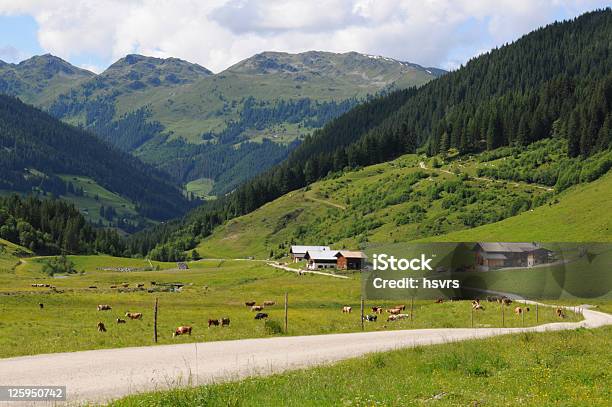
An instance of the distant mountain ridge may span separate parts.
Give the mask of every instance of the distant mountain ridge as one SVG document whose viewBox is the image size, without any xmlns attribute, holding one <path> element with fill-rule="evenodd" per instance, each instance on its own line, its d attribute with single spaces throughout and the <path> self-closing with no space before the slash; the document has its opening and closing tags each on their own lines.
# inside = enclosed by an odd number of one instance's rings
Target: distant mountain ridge
<svg viewBox="0 0 612 407">
<path fill-rule="evenodd" d="M 157 58 L 131 54 L 120 59 L 98 75 L 75 68 L 69 80 L 64 80 L 67 74 L 59 73 L 39 81 L 44 92 L 31 90 L 21 82 L 21 76 L 0 64 L 0 84 L 5 83 L 4 92 L 46 110 L 54 116 L 68 123 L 89 129 L 106 141 L 171 174 L 175 182 L 181 183 L 206 177 L 217 182 L 212 191 L 218 194 L 228 192 L 244 180 L 279 162 L 305 136 L 372 95 L 410 86 L 419 86 L 440 75 L 442 71 L 381 57 L 368 56 L 352 52 L 340 54 L 327 52 L 311 51 L 299 54 L 265 52 L 246 59 L 217 74 L 199 65 L 175 58 Z M 19 64 L 27 65 L 37 60 L 70 67 L 68 63 L 58 58 L 47 55 L 32 58 Z M 40 72 L 40 78 L 49 76 Z"/>
</svg>

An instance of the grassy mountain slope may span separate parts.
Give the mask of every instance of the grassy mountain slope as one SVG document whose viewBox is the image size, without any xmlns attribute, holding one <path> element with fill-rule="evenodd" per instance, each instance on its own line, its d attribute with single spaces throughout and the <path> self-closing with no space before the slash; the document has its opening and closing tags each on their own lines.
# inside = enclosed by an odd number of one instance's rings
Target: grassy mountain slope
<svg viewBox="0 0 612 407">
<path fill-rule="evenodd" d="M 534 200 L 545 194 L 545 190 L 523 183 L 518 184 L 474 179 L 468 180 L 459 175 L 448 173 L 446 167 L 439 169 L 421 168 L 419 164 L 424 158 L 416 155 L 407 155 L 388 163 L 379 164 L 314 183 L 307 188 L 291 192 L 251 213 L 229 221 L 217 229 L 197 247 L 203 256 L 250 256 L 267 257 L 272 250 L 277 254 L 294 241 L 309 244 L 333 244 L 340 247 L 357 247 L 360 243 L 406 241 L 466 228 L 465 224 L 477 213 L 481 215 L 481 223 L 490 222 L 529 208 Z M 469 196 L 469 201 L 459 208 L 453 201 L 464 195 Z"/>
<path fill-rule="evenodd" d="M 530 180 L 495 178 L 480 175 L 484 170 L 505 169 L 508 161 L 526 162 L 535 166 L 527 171 L 534 177 L 560 165 L 571 167 L 575 161 L 582 162 L 584 180 L 593 179 L 606 172 L 612 163 L 610 155 L 596 156 L 588 160 L 566 160 L 561 140 L 545 140 L 530 146 L 514 156 L 505 148 L 474 156 L 457 157 L 443 161 L 441 157 L 430 159 L 424 156 L 406 155 L 393 161 L 335 174 L 301 189 L 293 191 L 248 214 L 228 221 L 200 243 L 198 250 L 203 256 L 251 256 L 268 257 L 271 253 L 284 254 L 290 243 L 315 244 L 332 244 L 338 247 L 356 247 L 365 242 L 397 242 L 423 239 L 453 241 L 493 240 L 606 241 L 610 240 L 610 219 L 606 215 L 612 201 L 612 173 L 592 183 L 586 183 L 555 193 L 555 188 Z M 589 177 L 586 172 L 602 165 L 604 169 Z M 526 172 L 526 168 L 514 163 L 513 168 L 520 173 Z M 541 156 L 540 162 L 534 160 L 533 156 Z"/>
<path fill-rule="evenodd" d="M 535 209 L 501 221 L 467 230 L 463 230 L 427 239 L 433 241 L 546 241 L 576 241 L 595 242 L 600 241 L 607 242 L 612 240 L 612 172 L 591 183 L 576 186 L 561 193 L 558 197 L 559 202 L 554 205 L 544 205 Z"/>
<path fill-rule="evenodd" d="M 12 269 L 19 261 L 19 257 L 27 256 L 32 254 L 31 251 L 16 244 L 0 238 L 0 273 L 8 271 Z"/>
<path fill-rule="evenodd" d="M 70 186 L 59 176 L 66 174 L 91 178 L 102 187 L 134 203 L 140 215 L 150 218 L 160 220 L 178 216 L 185 212 L 190 206 L 189 202 L 185 199 L 179 189 L 164 180 L 164 175 L 151 167 L 101 141 L 92 134 L 62 123 L 45 113 L 8 96 L 0 96 L 0 167 L 4 170 L 0 174 L 0 190 L 20 192 L 41 191 L 65 196 L 69 188 L 79 187 L 77 181 Z"/>
<path fill-rule="evenodd" d="M 95 74 L 86 70 L 78 68 L 57 57 L 47 54 L 40 56 L 36 56 L 16 64 L 9 64 L 0 61 L 0 92 L 14 96 L 18 96 L 25 102 L 47 108 L 59 95 L 64 93 L 95 76 Z"/>
</svg>

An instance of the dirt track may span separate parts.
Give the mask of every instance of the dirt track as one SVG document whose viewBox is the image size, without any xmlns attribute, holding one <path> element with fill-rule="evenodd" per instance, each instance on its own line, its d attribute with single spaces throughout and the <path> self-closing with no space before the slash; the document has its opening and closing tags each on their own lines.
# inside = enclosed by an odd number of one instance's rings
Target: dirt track
<svg viewBox="0 0 612 407">
<path fill-rule="evenodd" d="M 585 309 L 583 321 L 575 323 L 555 323 L 527 328 L 486 328 L 428 329 L 271 338 L 114 349 L 39 355 L 4 359 L 0 359 L 0 385 L 67 385 L 68 400 L 73 403 L 100 402 L 134 393 L 177 386 L 204 384 L 213 381 L 236 379 L 251 375 L 266 374 L 340 360 L 373 352 L 422 345 L 426 345 L 521 332 L 573 329 L 581 326 L 591 328 L 612 324 L 612 315 Z"/>
</svg>

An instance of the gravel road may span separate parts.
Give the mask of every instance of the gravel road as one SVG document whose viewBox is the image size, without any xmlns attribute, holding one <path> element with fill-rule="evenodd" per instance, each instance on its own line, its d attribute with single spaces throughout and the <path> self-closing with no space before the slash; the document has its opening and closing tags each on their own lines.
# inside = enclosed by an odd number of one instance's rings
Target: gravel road
<svg viewBox="0 0 612 407">
<path fill-rule="evenodd" d="M 0 359 L 0 385 L 66 385 L 69 404 L 80 404 L 88 402 L 103 402 L 130 394 L 178 386 L 199 385 L 216 381 L 238 379 L 252 375 L 262 375 L 346 359 L 372 352 L 397 349 L 419 345 L 427 345 L 529 331 L 534 332 L 569 329 L 580 327 L 592 328 L 612 324 L 612 315 L 584 308 L 584 320 L 576 323 L 554 323 L 528 328 L 484 328 L 428 329 L 269 338 L 128 348 L 98 350 L 66 353 L 48 354 Z"/>
</svg>

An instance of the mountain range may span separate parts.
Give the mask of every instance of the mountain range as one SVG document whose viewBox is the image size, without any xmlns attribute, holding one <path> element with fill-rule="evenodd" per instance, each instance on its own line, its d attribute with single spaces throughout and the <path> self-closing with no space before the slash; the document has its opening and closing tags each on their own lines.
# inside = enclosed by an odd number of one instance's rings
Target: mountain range
<svg viewBox="0 0 612 407">
<path fill-rule="evenodd" d="M 372 95 L 423 84 L 441 75 L 444 71 L 383 57 L 365 55 L 353 52 L 341 54 L 311 51 L 299 54 L 264 52 L 240 62 L 217 74 L 199 65 L 175 58 L 162 59 L 138 55 L 126 55 L 98 75 L 76 67 L 52 55 L 37 56 L 17 64 L 0 63 L 0 92 L 15 96 L 46 111 L 67 123 L 88 129 L 103 139 L 170 174 L 174 182 L 183 184 L 193 180 L 208 179 L 214 181 L 214 194 L 228 193 L 243 181 L 279 162 L 308 134 Z"/>
</svg>

